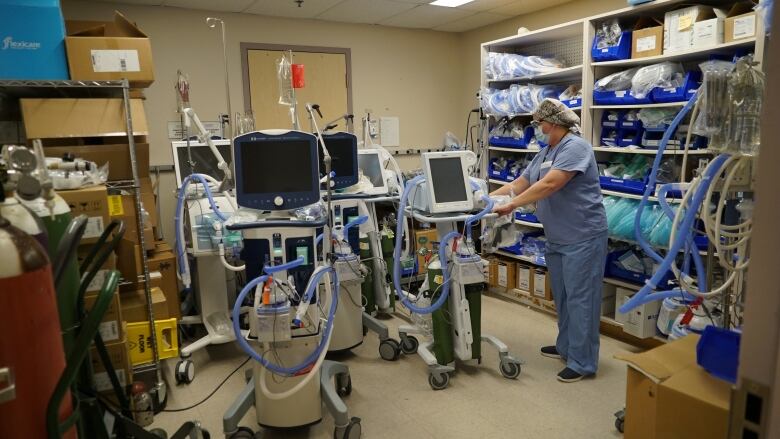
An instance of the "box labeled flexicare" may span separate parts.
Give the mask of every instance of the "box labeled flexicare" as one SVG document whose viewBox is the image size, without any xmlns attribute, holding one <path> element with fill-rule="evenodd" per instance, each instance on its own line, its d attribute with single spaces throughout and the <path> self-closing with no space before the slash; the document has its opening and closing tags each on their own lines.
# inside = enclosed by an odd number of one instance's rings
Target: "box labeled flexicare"
<svg viewBox="0 0 780 439">
<path fill-rule="evenodd" d="M 0 79 L 23 80 L 69 80 L 65 50 L 65 29 L 59 0 L 0 0 Z"/>
</svg>

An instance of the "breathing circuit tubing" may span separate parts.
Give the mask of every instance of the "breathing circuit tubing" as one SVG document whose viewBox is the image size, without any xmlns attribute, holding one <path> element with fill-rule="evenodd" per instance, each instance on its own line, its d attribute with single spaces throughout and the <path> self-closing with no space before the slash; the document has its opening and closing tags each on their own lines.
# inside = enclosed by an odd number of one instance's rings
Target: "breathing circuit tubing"
<svg viewBox="0 0 780 439">
<path fill-rule="evenodd" d="M 420 175 L 407 182 L 401 196 L 396 229 L 394 253 L 393 282 L 398 295 L 403 304 L 412 312 L 419 314 L 428 314 L 437 310 L 444 304 L 448 297 L 450 280 L 447 265 L 446 249 L 451 239 L 460 236 L 459 232 L 453 231 L 444 236 L 439 245 L 439 258 L 441 265 L 443 278 L 442 285 L 442 291 L 438 298 L 434 303 L 427 307 L 419 307 L 413 304 L 404 293 L 401 286 L 401 266 L 400 262 L 401 250 L 401 237 L 403 233 L 403 228 L 405 209 L 409 194 L 411 190 L 425 181 L 425 175 Z M 481 211 L 466 220 L 467 227 L 470 231 L 469 225 L 479 220 L 492 211 L 494 202 L 488 197 L 483 195 L 482 199 L 486 201 L 487 207 Z"/>
</svg>

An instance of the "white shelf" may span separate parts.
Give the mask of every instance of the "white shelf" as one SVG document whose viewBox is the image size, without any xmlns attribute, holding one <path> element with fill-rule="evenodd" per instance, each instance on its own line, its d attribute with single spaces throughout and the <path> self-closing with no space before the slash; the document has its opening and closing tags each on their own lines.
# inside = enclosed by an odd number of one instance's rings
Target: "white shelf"
<svg viewBox="0 0 780 439">
<path fill-rule="evenodd" d="M 680 107 L 684 106 L 687 102 L 674 102 L 670 103 L 641 104 L 629 105 L 594 105 L 589 108 L 593 109 L 631 109 L 654 108 L 669 108 Z"/>
<path fill-rule="evenodd" d="M 523 220 L 516 219 L 514 220 L 515 224 L 536 228 L 543 229 L 543 225 L 541 223 L 537 223 L 525 221 Z"/>
<path fill-rule="evenodd" d="M 520 35 L 514 35 L 481 44 L 489 51 L 496 51 L 496 49 L 509 48 L 520 46 L 536 45 L 544 42 L 560 40 L 582 36 L 583 28 L 583 20 L 580 19 L 536 30 Z"/>
<path fill-rule="evenodd" d="M 489 146 L 488 149 L 494 151 L 512 152 L 515 153 L 535 153 L 541 151 L 541 149 L 521 149 L 502 147 Z"/>
<path fill-rule="evenodd" d="M 512 253 L 506 251 L 500 250 L 496 250 L 495 254 L 526 262 L 537 266 L 546 268 L 546 265 L 538 263 L 535 258 L 525 256 L 521 255 L 516 255 Z"/>
<path fill-rule="evenodd" d="M 593 147 L 594 152 L 603 152 L 616 153 L 633 154 L 656 155 L 658 150 L 646 149 L 641 149 L 617 147 L 607 147 L 603 146 L 601 147 Z M 712 155 L 714 153 L 706 149 L 689 149 L 687 152 L 688 155 Z M 666 149 L 663 154 L 666 155 L 685 155 L 685 150 L 674 150 Z"/>
<path fill-rule="evenodd" d="M 493 184 L 504 185 L 508 184 L 509 182 L 504 181 L 500 180 L 493 179 L 489 179 L 489 182 Z"/>
<path fill-rule="evenodd" d="M 506 117 L 512 118 L 519 117 L 529 117 L 533 116 L 533 113 L 519 113 L 503 115 L 499 115 L 488 113 L 484 113 L 489 117 L 500 119 Z M 581 111 L 582 107 L 576 107 L 570 108 L 572 107 L 568 108 L 573 111 L 577 112 Z"/>
<path fill-rule="evenodd" d="M 504 84 L 510 84 L 530 82 L 538 82 L 542 81 L 546 82 L 553 81 L 563 81 L 577 79 L 581 78 L 583 65 L 579 65 L 568 67 L 555 71 L 530 77 L 526 77 L 507 79 L 492 79 L 488 80 L 488 83 L 493 85 Z"/>
<path fill-rule="evenodd" d="M 755 45 L 755 37 L 749 39 L 741 40 L 717 45 L 706 48 L 699 48 L 687 51 L 642 58 L 600 62 L 593 62 L 591 65 L 595 67 L 627 67 L 640 65 L 653 64 L 665 61 L 678 61 L 682 62 L 696 60 L 706 60 L 711 54 L 732 52 L 736 49 L 751 47 Z"/>
<path fill-rule="evenodd" d="M 638 291 L 643 287 L 637 284 L 631 283 L 618 279 L 606 277 L 602 280 L 606 283 L 636 291 Z"/>
<path fill-rule="evenodd" d="M 606 316 L 601 316 L 600 320 L 604 323 L 614 326 L 622 328 L 623 327 L 622 323 L 621 323 L 617 321 L 613 318 Z"/>
<path fill-rule="evenodd" d="M 639 200 L 640 200 L 644 197 L 641 195 L 632 194 L 602 189 L 602 194 L 605 195 L 614 196 Z M 682 200 L 676 199 L 666 199 L 670 203 L 678 203 Z M 649 196 L 649 201 L 656 201 L 660 200 L 654 196 Z"/>
</svg>

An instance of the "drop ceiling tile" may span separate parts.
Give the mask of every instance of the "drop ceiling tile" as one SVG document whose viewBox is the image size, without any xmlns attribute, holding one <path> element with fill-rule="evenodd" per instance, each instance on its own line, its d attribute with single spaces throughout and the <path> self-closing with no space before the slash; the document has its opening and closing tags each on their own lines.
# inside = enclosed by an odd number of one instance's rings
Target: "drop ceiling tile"
<svg viewBox="0 0 780 439">
<path fill-rule="evenodd" d="M 505 20 L 512 17 L 511 16 L 482 12 L 471 16 L 435 27 L 434 30 L 450 32 L 462 32 L 474 29 Z"/>
<path fill-rule="evenodd" d="M 414 8 L 380 22 L 379 24 L 391 26 L 418 28 L 426 28 L 430 29 L 457 20 L 462 19 L 471 15 L 475 15 L 474 11 L 467 11 L 461 9 L 426 5 L 419 5 Z"/>
<path fill-rule="evenodd" d="M 507 5 L 493 9 L 489 12 L 514 16 L 523 15 L 569 2 L 570 0 L 519 0 Z"/>
<path fill-rule="evenodd" d="M 191 9 L 208 10 L 230 12 L 241 12 L 256 0 L 221 0 L 217 1 L 209 0 L 164 0 L 162 4 L 165 6 L 177 7 Z"/>
<path fill-rule="evenodd" d="M 390 1 L 400 3 L 423 4 L 428 4 L 435 0 L 387 0 Z"/>
<path fill-rule="evenodd" d="M 300 8 L 294 0 L 257 0 L 256 2 L 244 10 L 244 12 L 262 15 L 296 18 L 314 18 L 344 0 L 304 0 Z"/>
<path fill-rule="evenodd" d="M 458 7 L 465 10 L 483 11 L 490 11 L 496 8 L 513 4 L 514 3 L 518 3 L 518 0 L 475 0 Z"/>
<path fill-rule="evenodd" d="M 365 23 L 374 24 L 408 10 L 412 9 L 416 5 L 409 3 L 403 3 L 385 0 L 345 0 L 324 12 L 316 17 L 318 19 L 342 22 Z"/>
<path fill-rule="evenodd" d="M 138 5 L 151 5 L 158 6 L 162 4 L 164 0 L 98 0 L 105 3 L 120 3 Z"/>
</svg>

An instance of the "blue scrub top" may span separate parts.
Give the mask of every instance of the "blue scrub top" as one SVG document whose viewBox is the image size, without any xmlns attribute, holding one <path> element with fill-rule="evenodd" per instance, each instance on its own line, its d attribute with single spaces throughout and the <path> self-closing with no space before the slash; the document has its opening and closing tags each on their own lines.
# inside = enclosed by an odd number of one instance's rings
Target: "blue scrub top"
<svg viewBox="0 0 780 439">
<path fill-rule="evenodd" d="M 552 169 L 578 173 L 561 189 L 547 198 L 537 201 L 536 215 L 543 223 L 545 235 L 550 242 L 558 244 L 572 244 L 592 239 L 608 230 L 606 215 L 602 200 L 598 169 L 592 146 L 580 136 L 569 133 L 554 147 L 549 146 L 540 151 L 521 175 L 533 184 L 542 179 Z"/>
</svg>

